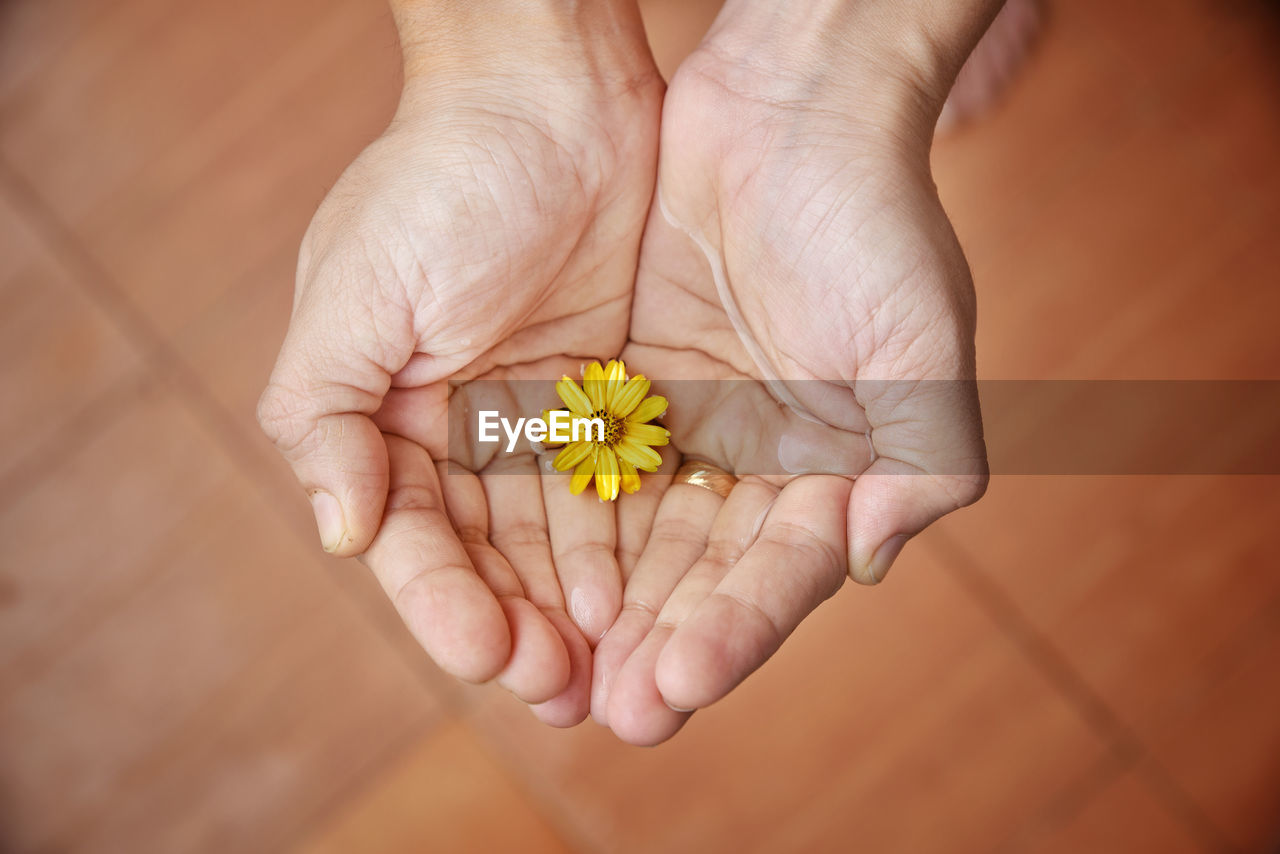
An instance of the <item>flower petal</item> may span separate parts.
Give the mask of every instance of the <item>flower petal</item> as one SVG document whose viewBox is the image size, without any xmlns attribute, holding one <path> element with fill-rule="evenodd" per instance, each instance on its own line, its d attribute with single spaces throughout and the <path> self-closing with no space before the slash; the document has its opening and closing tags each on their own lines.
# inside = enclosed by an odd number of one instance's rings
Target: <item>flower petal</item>
<svg viewBox="0 0 1280 854">
<path fill-rule="evenodd" d="M 630 494 L 637 492 L 641 486 L 641 481 L 636 469 L 631 463 L 624 459 L 619 459 L 620 479 L 620 487 L 623 492 Z"/>
<path fill-rule="evenodd" d="M 617 498 L 620 485 L 620 473 L 617 458 L 612 448 L 605 446 L 600 448 L 597 459 L 596 484 L 598 494 L 602 501 L 612 501 Z"/>
<path fill-rule="evenodd" d="M 667 400 L 664 396 L 655 395 L 644 400 L 627 418 L 627 422 L 640 423 L 647 422 L 663 414 L 667 409 Z"/>
<path fill-rule="evenodd" d="M 655 471 L 661 464 L 661 456 L 650 447 L 629 438 L 623 438 L 615 447 L 617 453 L 621 458 L 630 462 L 639 469 L 647 471 Z"/>
<path fill-rule="evenodd" d="M 605 369 L 606 387 L 605 385 L 604 405 L 607 411 L 616 413 L 612 407 L 617 395 L 626 382 L 625 364 L 620 360 L 610 360 Z"/>
<path fill-rule="evenodd" d="M 547 425 L 547 437 L 543 442 L 544 447 L 549 447 L 567 444 L 573 440 L 571 430 L 572 419 L 576 417 L 571 411 L 562 408 L 553 410 L 543 410 L 543 419 Z M 554 417 L 557 413 L 561 415 L 558 434 L 553 428 L 555 424 Z"/>
<path fill-rule="evenodd" d="M 670 432 L 665 428 L 655 424 L 641 424 L 627 421 L 624 431 L 624 436 L 632 439 L 639 443 L 652 446 L 663 446 L 669 443 Z"/>
<path fill-rule="evenodd" d="M 576 467 L 591 454 L 594 445 L 586 442 L 577 442 L 566 445 L 560 452 L 553 461 L 553 467 L 558 471 L 566 471 Z"/>
<path fill-rule="evenodd" d="M 567 376 L 563 376 L 556 384 L 556 392 L 572 413 L 585 417 L 589 417 L 592 410 L 590 400 L 583 390 L 577 383 Z"/>
<path fill-rule="evenodd" d="M 590 403 L 590 409 L 582 414 L 589 415 L 603 409 L 605 397 L 605 376 L 603 368 L 598 361 L 594 361 L 587 365 L 584 371 L 583 386 Z"/>
<path fill-rule="evenodd" d="M 626 418 L 634 411 L 650 388 L 650 381 L 642 375 L 637 375 L 629 380 L 622 388 L 618 390 L 611 402 L 611 411 L 617 418 Z"/>
<path fill-rule="evenodd" d="M 591 455 L 582 461 L 575 470 L 570 482 L 570 492 L 575 495 L 582 493 L 586 487 L 590 482 L 595 471 L 596 462 L 595 455 Z"/>
<path fill-rule="evenodd" d="M 559 410 L 543 409 L 541 413 L 541 418 L 549 427 L 551 423 L 552 413 L 565 410 Z M 548 430 L 547 438 L 543 440 L 542 445 L 545 448 L 566 443 L 562 442 L 556 441 Z"/>
</svg>

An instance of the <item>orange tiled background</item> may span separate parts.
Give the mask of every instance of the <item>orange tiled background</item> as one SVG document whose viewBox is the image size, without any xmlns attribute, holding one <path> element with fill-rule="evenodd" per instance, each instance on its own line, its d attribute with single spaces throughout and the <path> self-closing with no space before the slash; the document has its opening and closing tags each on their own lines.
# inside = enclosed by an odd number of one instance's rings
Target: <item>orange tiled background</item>
<svg viewBox="0 0 1280 854">
<path fill-rule="evenodd" d="M 0 0 L 0 849 L 18 851 L 904 851 L 1274 851 L 1280 840 L 1280 479 L 1260 477 L 997 477 L 986 499 L 920 538 L 882 588 L 845 588 L 754 678 L 657 750 L 627 748 L 591 723 L 563 733 L 542 728 L 500 691 L 459 688 L 422 657 L 360 566 L 319 558 L 306 505 L 255 429 L 251 411 L 286 323 L 296 243 L 328 184 L 391 114 L 398 80 L 394 30 L 379 0 Z M 937 144 L 936 176 L 980 283 L 980 369 L 986 377 L 1275 378 L 1280 371 L 1280 32 L 1270 7 L 1241 0 L 1055 2 L 1036 52 L 997 111 Z"/>
</svg>

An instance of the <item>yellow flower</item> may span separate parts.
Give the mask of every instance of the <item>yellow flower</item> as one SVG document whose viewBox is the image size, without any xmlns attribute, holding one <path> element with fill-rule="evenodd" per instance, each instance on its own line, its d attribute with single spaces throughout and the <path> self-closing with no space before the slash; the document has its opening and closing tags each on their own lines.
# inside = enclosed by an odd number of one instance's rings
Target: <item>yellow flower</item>
<svg viewBox="0 0 1280 854">
<path fill-rule="evenodd" d="M 661 457 L 652 447 L 668 444 L 670 434 L 665 428 L 648 422 L 666 412 L 667 400 L 660 396 L 645 397 L 651 382 L 642 375 L 628 378 L 622 360 L 610 360 L 605 367 L 594 361 L 585 368 L 582 386 L 565 375 L 556 383 L 556 391 L 573 418 L 600 419 L 604 425 L 602 441 L 598 429 L 585 431 L 590 440 L 568 442 L 552 463 L 557 471 L 573 470 L 569 491 L 579 495 L 595 477 L 597 492 L 601 500 L 614 501 L 620 490 L 632 494 L 641 487 L 638 471 L 655 471 L 661 463 Z M 543 415 L 549 422 L 549 412 Z"/>
</svg>

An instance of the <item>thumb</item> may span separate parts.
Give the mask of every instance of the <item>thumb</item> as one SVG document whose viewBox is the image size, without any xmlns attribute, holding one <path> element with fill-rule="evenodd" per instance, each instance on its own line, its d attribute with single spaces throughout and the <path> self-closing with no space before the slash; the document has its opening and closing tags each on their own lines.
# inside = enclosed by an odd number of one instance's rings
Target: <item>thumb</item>
<svg viewBox="0 0 1280 854">
<path fill-rule="evenodd" d="M 388 458 L 384 437 L 369 416 L 378 409 L 388 389 L 393 368 L 406 359 L 412 343 L 400 347 L 373 334 L 395 328 L 384 317 L 373 323 L 373 307 L 359 306 L 313 289 L 299 299 L 274 370 L 258 404 L 258 420 L 263 430 L 289 463 L 311 502 L 323 549 L 343 557 L 364 553 L 380 526 L 388 489 Z"/>
<path fill-rule="evenodd" d="M 987 468 L 976 385 L 974 381 L 934 380 L 915 382 L 887 381 L 876 383 L 864 401 L 872 428 L 871 441 L 877 456 L 871 466 L 857 477 L 850 497 L 848 518 L 849 572 L 854 581 L 869 585 L 881 581 L 907 541 L 943 516 L 980 498 L 987 485 Z M 860 398 L 867 392 L 860 381 Z"/>
</svg>

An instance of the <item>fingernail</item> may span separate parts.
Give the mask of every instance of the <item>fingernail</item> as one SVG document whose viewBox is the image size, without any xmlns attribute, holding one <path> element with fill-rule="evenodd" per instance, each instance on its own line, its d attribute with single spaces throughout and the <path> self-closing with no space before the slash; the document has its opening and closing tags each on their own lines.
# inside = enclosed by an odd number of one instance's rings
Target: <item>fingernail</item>
<svg viewBox="0 0 1280 854">
<path fill-rule="evenodd" d="M 334 552 L 340 545 L 346 534 L 346 523 L 341 505 L 331 493 L 323 490 L 314 490 L 310 497 L 323 549 L 327 552 Z"/>
<path fill-rule="evenodd" d="M 696 710 L 692 708 L 680 708 L 668 702 L 664 698 L 664 702 L 668 707 L 670 709 L 678 713 L 687 714 Z"/>
<path fill-rule="evenodd" d="M 910 536 L 903 534 L 893 536 L 884 542 L 876 551 L 868 568 L 872 583 L 878 583 L 883 580 L 887 573 L 902 550 Z"/>
</svg>

